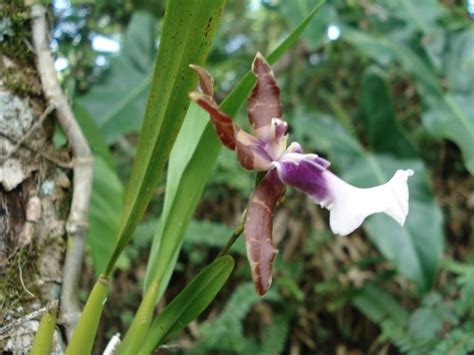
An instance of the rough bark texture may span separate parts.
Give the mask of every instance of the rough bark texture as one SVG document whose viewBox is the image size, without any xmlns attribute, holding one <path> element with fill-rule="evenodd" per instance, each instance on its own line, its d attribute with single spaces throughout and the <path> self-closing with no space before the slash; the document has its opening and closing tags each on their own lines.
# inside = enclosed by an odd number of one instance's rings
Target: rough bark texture
<svg viewBox="0 0 474 355">
<path fill-rule="evenodd" d="M 9 19 L 10 30 L 0 37 L 0 350 L 17 354 L 28 353 L 44 307 L 58 307 L 62 278 L 62 267 L 66 245 L 65 240 L 65 228 L 71 190 L 70 171 L 61 168 L 59 162 L 67 162 L 71 158 L 64 152 L 60 153 L 54 149 L 52 142 L 55 112 L 48 107 L 41 88 L 41 83 L 35 68 L 35 56 L 29 45 L 31 41 L 29 11 L 16 2 L 1 4 L 0 18 Z M 55 336 L 54 353 L 62 352 L 63 347 L 62 335 L 57 328 Z"/>
</svg>

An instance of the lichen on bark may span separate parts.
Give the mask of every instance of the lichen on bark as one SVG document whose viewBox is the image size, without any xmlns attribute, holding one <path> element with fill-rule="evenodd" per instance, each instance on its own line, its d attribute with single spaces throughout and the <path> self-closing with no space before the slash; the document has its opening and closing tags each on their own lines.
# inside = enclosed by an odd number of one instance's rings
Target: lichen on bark
<svg viewBox="0 0 474 355">
<path fill-rule="evenodd" d="M 0 349 L 17 353 L 28 353 L 40 318 L 26 319 L 26 315 L 59 300 L 62 277 L 62 267 L 66 245 L 65 238 L 66 218 L 69 212 L 70 190 L 69 172 L 56 164 L 47 156 L 56 157 L 60 160 L 69 159 L 68 152 L 56 152 L 52 143 L 54 112 L 48 115 L 41 124 L 35 125 L 48 107 L 42 93 L 40 80 L 35 65 L 34 52 L 27 46 L 31 41 L 29 10 L 18 2 L 8 2 L 0 5 L 1 19 L 9 18 L 11 31 L 0 37 L 0 315 Z M 57 349 L 62 348 L 61 333 L 57 328 L 55 337 Z M 9 325 L 24 320 L 10 330 Z M 19 145 L 26 134 L 27 138 Z"/>
</svg>

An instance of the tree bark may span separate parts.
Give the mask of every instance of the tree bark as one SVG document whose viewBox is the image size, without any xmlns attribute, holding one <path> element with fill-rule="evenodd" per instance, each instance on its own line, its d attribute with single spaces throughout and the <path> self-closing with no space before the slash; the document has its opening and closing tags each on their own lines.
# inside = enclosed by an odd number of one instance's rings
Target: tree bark
<svg viewBox="0 0 474 355">
<path fill-rule="evenodd" d="M 37 59 L 31 44 L 31 27 L 29 9 L 15 1 L 2 4 L 0 17 L 7 26 L 7 30 L 0 34 L 0 350 L 17 354 L 28 353 L 42 315 L 47 310 L 58 307 L 61 293 L 63 263 L 66 249 L 66 225 L 72 193 L 70 177 L 73 172 L 66 167 L 71 160 L 68 151 L 57 151 L 53 145 L 54 122 L 57 111 L 49 102 L 44 93 L 36 66 Z M 54 337 L 53 353 L 61 353 L 64 348 L 64 334 L 57 326 Z"/>
</svg>

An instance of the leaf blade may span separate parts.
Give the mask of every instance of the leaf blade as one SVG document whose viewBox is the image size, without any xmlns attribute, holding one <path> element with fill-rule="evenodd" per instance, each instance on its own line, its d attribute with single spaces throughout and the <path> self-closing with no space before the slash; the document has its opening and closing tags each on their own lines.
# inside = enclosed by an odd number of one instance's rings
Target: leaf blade
<svg viewBox="0 0 474 355">
<path fill-rule="evenodd" d="M 138 131 L 144 113 L 144 109 L 151 82 L 153 63 L 156 55 L 155 40 L 156 42 L 155 24 L 156 20 L 150 13 L 143 11 L 135 11 L 132 15 L 125 34 L 124 43 L 119 56 L 111 60 L 110 66 L 100 78 L 98 82 L 84 95 L 77 99 L 78 103 L 84 106 L 94 119 L 109 144 L 122 135 Z"/>
<path fill-rule="evenodd" d="M 194 0 L 190 1 L 179 0 L 168 1 L 165 16 L 160 46 L 156 62 L 149 100 L 146 108 L 131 176 L 126 192 L 122 222 L 119 232 L 118 243 L 105 271 L 107 275 L 112 271 L 114 263 L 127 243 L 153 195 L 154 188 L 158 182 L 189 105 L 188 94 L 196 84 L 197 79 L 190 75 L 191 69 L 187 66 L 191 63 L 203 63 L 211 43 L 211 39 L 216 31 L 218 22 L 225 0 L 213 1 L 209 0 L 201 1 Z"/>
<path fill-rule="evenodd" d="M 474 127 L 474 112 L 468 102 L 474 101 L 474 93 L 459 93 L 455 91 L 449 91 L 445 92 L 441 86 L 437 77 L 423 61 L 407 46 L 401 43 L 397 43 L 386 36 L 371 36 L 350 27 L 344 27 L 343 34 L 347 40 L 357 47 L 367 52 L 367 54 L 382 65 L 386 65 L 394 58 L 399 61 L 407 72 L 414 76 L 417 87 L 428 109 L 424 113 L 422 119 L 423 123 L 432 134 L 438 138 L 450 139 L 460 147 L 465 165 L 470 173 L 474 174 Z M 469 68 L 463 73 L 469 77 L 474 77 L 474 66 Z M 382 51 L 384 56 L 379 55 Z"/>
<path fill-rule="evenodd" d="M 234 259 L 230 256 L 224 256 L 217 259 L 201 271 L 173 300 L 158 316 L 154 321 L 149 331 L 140 354 L 150 354 L 171 334 L 181 331 L 185 326 L 199 315 L 210 304 L 227 280 L 234 267 Z"/>
</svg>

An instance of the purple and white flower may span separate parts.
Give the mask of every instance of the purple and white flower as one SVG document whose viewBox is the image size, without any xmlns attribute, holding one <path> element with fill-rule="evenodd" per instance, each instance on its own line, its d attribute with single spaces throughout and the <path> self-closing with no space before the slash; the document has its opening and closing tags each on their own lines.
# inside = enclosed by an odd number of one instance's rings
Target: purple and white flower
<svg viewBox="0 0 474 355">
<path fill-rule="evenodd" d="M 252 277 L 258 293 L 264 295 L 270 286 L 272 278 L 272 265 L 277 252 L 272 243 L 272 220 L 274 208 L 285 192 L 285 186 L 291 186 L 307 194 L 311 200 L 330 211 L 330 228 L 336 235 L 348 235 L 361 225 L 367 216 L 376 213 L 385 213 L 394 219 L 403 226 L 409 209 L 408 204 L 409 195 L 407 179 L 414 174 L 411 169 L 397 170 L 392 178 L 385 184 L 370 188 L 358 188 L 347 183 L 328 170 L 331 163 L 315 154 L 304 154 L 300 145 L 295 142 L 287 146 L 288 136 L 288 125 L 282 118 L 282 110 L 280 100 L 280 91 L 274 77 L 273 71 L 263 56 L 258 52 L 252 64 L 252 70 L 257 80 L 248 101 L 248 115 L 253 134 L 249 134 L 236 125 L 231 117 L 223 113 L 213 97 L 213 77 L 200 66 L 191 66 L 198 74 L 202 93 L 196 92 L 190 93 L 190 97 L 210 114 L 211 121 L 221 142 L 230 149 L 235 150 L 242 166 L 247 169 L 266 173 L 250 198 L 244 230 L 248 257 L 252 270 Z"/>
</svg>

